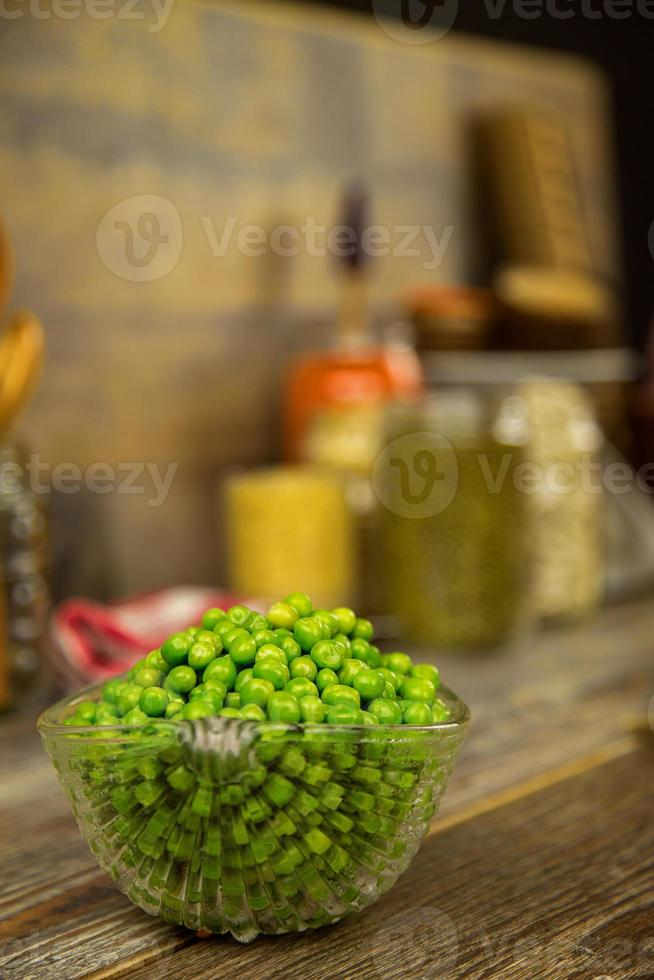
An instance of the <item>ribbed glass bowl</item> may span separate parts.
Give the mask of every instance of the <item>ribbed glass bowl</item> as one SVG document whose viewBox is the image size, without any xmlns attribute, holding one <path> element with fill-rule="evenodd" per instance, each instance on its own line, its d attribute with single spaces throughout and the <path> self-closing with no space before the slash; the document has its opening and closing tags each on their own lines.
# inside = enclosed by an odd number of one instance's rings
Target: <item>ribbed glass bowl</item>
<svg viewBox="0 0 654 980">
<path fill-rule="evenodd" d="M 409 865 L 438 806 L 470 720 L 468 709 L 453 693 L 441 687 L 438 694 L 452 710 L 449 721 L 428 727 L 381 726 L 286 725 L 216 717 L 183 723 L 156 719 L 144 726 L 76 727 L 63 724 L 80 700 L 99 698 L 99 686 L 53 705 L 42 715 L 37 724 L 83 835 L 100 864 L 133 903 L 171 923 L 214 933 L 230 933 L 240 941 L 330 924 L 375 902 Z"/>
</svg>

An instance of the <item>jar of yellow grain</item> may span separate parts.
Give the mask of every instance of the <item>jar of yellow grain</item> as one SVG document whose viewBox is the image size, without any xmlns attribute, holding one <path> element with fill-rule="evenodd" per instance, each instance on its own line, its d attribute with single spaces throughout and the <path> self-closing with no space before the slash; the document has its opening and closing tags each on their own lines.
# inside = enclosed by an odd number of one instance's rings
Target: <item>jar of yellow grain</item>
<svg viewBox="0 0 654 980">
<path fill-rule="evenodd" d="M 330 608 L 351 602 L 356 579 L 355 564 L 356 539 L 353 517 L 348 504 L 343 480 L 337 475 L 311 467 L 289 465 L 233 474 L 226 480 L 225 497 L 226 523 L 230 585 L 237 592 L 249 595 L 280 596 L 301 589 L 309 593 L 316 605 Z"/>
</svg>

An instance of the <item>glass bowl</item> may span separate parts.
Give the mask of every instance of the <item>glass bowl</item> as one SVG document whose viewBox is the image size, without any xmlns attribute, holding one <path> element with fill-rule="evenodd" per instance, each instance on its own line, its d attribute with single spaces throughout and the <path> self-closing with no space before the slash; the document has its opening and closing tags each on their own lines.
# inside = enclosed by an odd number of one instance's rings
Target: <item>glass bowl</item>
<svg viewBox="0 0 654 980">
<path fill-rule="evenodd" d="M 72 807 L 81 832 L 99 862 L 129 899 L 148 913 L 189 929 L 232 934 L 238 941 L 250 941 L 260 934 L 278 934 L 327 925 L 368 906 L 388 890 L 411 862 L 437 808 L 469 723 L 468 707 L 446 687 L 438 691 L 452 713 L 447 721 L 433 726 L 337 726 L 325 724 L 287 725 L 217 717 L 182 723 L 158 719 L 141 726 L 76 727 L 64 724 L 80 700 L 99 698 L 99 685 L 53 705 L 38 720 L 39 731 Z"/>
</svg>

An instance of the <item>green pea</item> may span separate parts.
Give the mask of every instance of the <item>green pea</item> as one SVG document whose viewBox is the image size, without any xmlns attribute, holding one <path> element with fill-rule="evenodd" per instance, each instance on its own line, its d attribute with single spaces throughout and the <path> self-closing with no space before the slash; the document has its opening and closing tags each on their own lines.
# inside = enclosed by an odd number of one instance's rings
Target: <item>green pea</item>
<svg viewBox="0 0 654 980">
<path fill-rule="evenodd" d="M 307 618 L 311 615 L 313 608 L 311 598 L 305 593 L 299 592 L 295 592 L 288 595 L 284 600 L 285 603 L 295 609 L 299 617 Z"/>
<path fill-rule="evenodd" d="M 139 700 L 139 707 L 144 713 L 150 717 L 157 717 L 163 715 L 169 700 L 167 692 L 162 688 L 158 686 L 151 686 L 144 689 Z"/>
<path fill-rule="evenodd" d="M 228 691 L 232 688 L 236 679 L 236 668 L 230 656 L 224 655 L 213 660 L 204 671 L 203 680 L 206 684 L 206 681 L 213 678 L 223 683 Z"/>
<path fill-rule="evenodd" d="M 139 686 L 144 688 L 149 687 L 159 686 L 162 680 L 162 673 L 154 669 L 145 667 L 136 671 L 133 676 L 133 682 Z"/>
<path fill-rule="evenodd" d="M 119 719 L 114 705 L 106 702 L 102 702 L 97 705 L 97 708 L 95 718 L 95 724 L 100 725 L 115 725 L 119 723 Z"/>
<path fill-rule="evenodd" d="M 400 687 L 401 694 L 404 699 L 409 700 L 428 703 L 432 703 L 436 696 L 436 689 L 431 681 L 426 679 L 411 677 L 404 677 Z"/>
<path fill-rule="evenodd" d="M 392 685 L 394 692 L 398 690 L 400 686 L 400 677 L 388 668 L 381 667 L 376 670 L 386 681 Z"/>
<path fill-rule="evenodd" d="M 168 675 L 167 679 L 167 683 L 170 689 L 180 694 L 189 693 L 197 682 L 197 677 L 196 673 L 191 667 L 180 665 L 172 669 Z"/>
<path fill-rule="evenodd" d="M 102 690 L 103 698 L 110 703 L 115 704 L 117 703 L 120 693 L 127 683 L 123 679 L 116 677 L 106 683 Z"/>
<path fill-rule="evenodd" d="M 327 713 L 327 706 L 317 697 L 311 696 L 307 696 L 299 700 L 299 704 L 302 721 L 306 723 L 318 724 L 323 722 Z"/>
<path fill-rule="evenodd" d="M 399 704 L 393 700 L 379 699 L 374 699 L 368 706 L 367 710 L 376 717 L 381 724 L 394 725 L 401 724 L 402 720 L 402 711 Z"/>
<path fill-rule="evenodd" d="M 403 720 L 405 724 L 410 725 L 424 726 L 432 724 L 432 712 L 431 708 L 428 704 L 416 701 L 411 701 L 403 710 Z"/>
<path fill-rule="evenodd" d="M 263 678 L 252 678 L 240 689 L 241 705 L 256 704 L 263 708 L 266 706 L 270 695 L 274 692 L 275 688 L 272 682 Z"/>
<path fill-rule="evenodd" d="M 253 635 L 257 649 L 266 644 L 275 644 L 277 638 L 275 634 L 272 630 L 266 628 L 255 631 Z"/>
<path fill-rule="evenodd" d="M 364 724 L 364 719 L 363 712 L 354 704 L 343 702 L 338 702 L 329 706 L 327 713 L 327 723 L 337 725 L 349 724 L 358 725 Z"/>
<path fill-rule="evenodd" d="M 236 718 L 241 718 L 240 709 L 232 707 L 224 707 L 219 713 L 219 717 Z"/>
<path fill-rule="evenodd" d="M 362 710 L 363 720 L 365 725 L 378 725 L 380 724 L 379 720 L 376 716 L 365 710 Z"/>
<path fill-rule="evenodd" d="M 318 619 L 324 624 L 327 631 L 326 639 L 332 638 L 340 629 L 338 618 L 330 611 L 325 609 L 314 610 L 313 616 Z"/>
<path fill-rule="evenodd" d="M 397 699 L 397 695 L 395 687 L 388 681 L 384 679 L 384 689 L 382 694 L 382 698 L 386 699 L 395 700 Z"/>
<path fill-rule="evenodd" d="M 448 720 L 451 713 L 450 709 L 441 698 L 436 698 L 432 706 L 432 723 L 437 724 Z"/>
<path fill-rule="evenodd" d="M 278 640 L 278 645 L 285 655 L 287 664 L 290 666 L 291 663 L 302 655 L 302 651 L 299 645 L 292 635 Z"/>
<path fill-rule="evenodd" d="M 167 719 L 171 719 L 178 715 L 186 702 L 180 701 L 169 701 L 166 707 L 165 712 L 165 716 Z"/>
<path fill-rule="evenodd" d="M 217 653 L 221 651 L 222 647 L 222 640 L 212 631 L 204 629 L 198 629 L 195 634 L 194 638 L 194 642 L 205 643 L 214 648 Z"/>
<path fill-rule="evenodd" d="M 269 696 L 267 707 L 267 716 L 269 720 L 273 722 L 296 723 L 300 721 L 301 717 L 301 713 L 299 704 L 296 698 L 289 694 L 283 691 L 275 691 Z"/>
<path fill-rule="evenodd" d="M 238 604 L 231 607 L 227 610 L 227 618 L 231 620 L 235 625 L 240 626 L 246 622 L 250 616 L 252 611 L 243 605 Z"/>
<path fill-rule="evenodd" d="M 282 664 L 286 665 L 286 656 L 283 650 L 278 646 L 274 644 L 265 644 L 256 651 L 256 662 L 259 662 L 270 659 Z"/>
<path fill-rule="evenodd" d="M 191 641 L 187 633 L 178 632 L 172 635 L 161 645 L 161 653 L 163 658 L 170 668 L 185 663 L 188 651 L 191 645 Z"/>
<path fill-rule="evenodd" d="M 148 668 L 157 670 L 163 673 L 169 669 L 169 665 L 162 655 L 160 649 L 156 648 L 148 653 L 145 658 L 145 663 Z"/>
<path fill-rule="evenodd" d="M 341 684 L 352 685 L 354 677 L 360 672 L 366 670 L 366 664 L 362 661 L 351 658 L 345 658 L 339 672 L 339 680 Z"/>
<path fill-rule="evenodd" d="M 436 689 L 438 689 L 440 685 L 440 674 L 438 669 L 434 666 L 430 664 L 421 664 L 412 666 L 411 676 L 431 681 Z"/>
<path fill-rule="evenodd" d="M 378 671 L 366 668 L 357 673 L 352 682 L 354 688 L 359 694 L 364 701 L 371 701 L 381 697 L 384 691 L 385 685 L 384 679 Z"/>
<path fill-rule="evenodd" d="M 239 709 L 239 717 L 247 721 L 263 721 L 266 719 L 266 715 L 263 709 L 258 704 L 250 703 Z"/>
<path fill-rule="evenodd" d="M 331 684 L 337 684 L 339 679 L 337 674 L 331 668 L 324 668 L 319 670 L 316 677 L 316 685 L 321 693 Z"/>
<path fill-rule="evenodd" d="M 328 686 L 322 694 L 322 699 L 324 703 L 331 705 L 343 701 L 353 704 L 358 708 L 360 705 L 360 695 L 354 688 L 340 684 L 334 684 Z"/>
<path fill-rule="evenodd" d="M 374 636 L 374 630 L 373 625 L 369 620 L 361 618 L 357 618 L 352 633 L 353 637 L 367 640 L 368 641 L 372 640 Z"/>
<path fill-rule="evenodd" d="M 195 640 L 188 653 L 188 665 L 196 671 L 203 671 L 216 656 L 216 647 L 198 639 Z"/>
<path fill-rule="evenodd" d="M 234 629 L 234 625 L 231 620 L 225 617 L 217 622 L 213 629 L 213 633 L 222 641 L 225 635 Z"/>
<path fill-rule="evenodd" d="M 224 610 L 217 607 L 213 607 L 207 610 L 206 610 L 202 617 L 201 622 L 202 626 L 204 629 L 213 631 L 217 623 L 225 618 L 226 614 Z"/>
<path fill-rule="evenodd" d="M 241 637 L 249 637 L 248 631 L 244 628 L 240 626 L 234 626 L 230 631 L 226 633 L 221 637 L 223 644 L 225 650 L 230 651 L 234 642 Z"/>
<path fill-rule="evenodd" d="M 225 700 L 225 706 L 229 708 L 237 708 L 237 709 L 241 707 L 241 696 L 239 692 L 232 691 L 227 693 Z"/>
<path fill-rule="evenodd" d="M 372 668 L 376 666 L 381 666 L 381 657 L 379 657 L 379 663 L 375 665 L 372 661 L 374 658 L 371 651 L 371 646 L 366 640 L 354 638 L 350 643 L 350 647 L 349 656 L 354 659 L 358 659 L 362 661 Z"/>
<path fill-rule="evenodd" d="M 253 677 L 270 681 L 274 686 L 277 691 L 282 690 L 290 678 L 290 673 L 287 667 L 283 664 L 271 659 L 267 659 L 262 661 L 258 661 L 253 668 Z"/>
<path fill-rule="evenodd" d="M 213 689 L 203 684 L 199 684 L 188 694 L 189 701 L 196 700 L 200 698 L 211 704 L 216 712 L 222 708 L 226 695 L 219 690 Z"/>
<path fill-rule="evenodd" d="M 127 684 L 122 690 L 119 696 L 117 704 L 119 714 L 124 716 L 132 709 L 137 707 L 143 689 L 139 686 L 135 684 Z"/>
<path fill-rule="evenodd" d="M 411 673 L 413 665 L 410 657 L 403 653 L 397 652 L 382 655 L 382 666 L 389 669 L 399 676 L 406 675 Z"/>
<path fill-rule="evenodd" d="M 150 720 L 147 714 L 140 709 L 139 707 L 135 706 L 128 711 L 123 717 L 122 722 L 127 725 L 141 725 L 145 724 Z"/>
<path fill-rule="evenodd" d="M 340 668 L 343 662 L 343 652 L 340 645 L 329 640 L 320 640 L 312 647 L 310 655 L 319 668 L 329 668 L 333 670 Z"/>
<path fill-rule="evenodd" d="M 348 636 L 343 633 L 338 633 L 334 635 L 333 640 L 334 642 L 338 642 L 344 648 L 344 657 L 350 657 L 351 649 L 351 642 Z"/>
<path fill-rule="evenodd" d="M 279 627 L 272 630 L 275 637 L 274 642 L 279 645 L 280 641 L 285 638 L 293 638 L 293 632 L 288 629 Z"/>
<path fill-rule="evenodd" d="M 250 633 L 253 634 L 261 630 L 265 630 L 269 628 L 270 624 L 266 616 L 260 613 L 252 612 L 244 624 L 245 628 L 247 628 Z"/>
<path fill-rule="evenodd" d="M 324 638 L 324 627 L 322 622 L 314 617 L 309 617 L 298 620 L 294 625 L 293 635 L 303 651 L 308 653 L 316 643 Z"/>
<path fill-rule="evenodd" d="M 301 656 L 290 662 L 289 667 L 290 673 L 292 678 L 305 678 L 311 681 L 315 680 L 318 670 L 317 666 L 313 660 L 307 656 Z"/>
<path fill-rule="evenodd" d="M 299 616 L 297 610 L 287 602 L 278 602 L 271 605 L 266 615 L 270 623 L 275 627 L 288 629 L 292 629 Z"/>
<path fill-rule="evenodd" d="M 240 692 L 245 684 L 253 677 L 253 672 L 251 668 L 246 668 L 238 671 L 234 685 L 234 689 L 236 692 Z"/>
<path fill-rule="evenodd" d="M 200 627 L 196 626 L 189 626 L 184 632 L 187 634 L 191 641 L 195 639 L 197 635 L 200 631 Z"/>
<path fill-rule="evenodd" d="M 215 695 L 219 697 L 224 701 L 227 693 L 227 689 L 226 685 L 215 677 L 211 677 L 207 679 L 203 678 L 203 682 L 202 687 L 208 691 L 212 691 Z"/>
<path fill-rule="evenodd" d="M 231 644 L 229 648 L 229 653 L 231 658 L 238 667 L 249 667 L 254 664 L 257 647 L 254 638 L 249 635 L 243 635 L 236 638 Z"/>
<path fill-rule="evenodd" d="M 352 609 L 345 607 L 339 607 L 331 611 L 338 621 L 339 631 L 347 636 L 351 634 L 355 627 L 357 618 L 356 615 Z"/>
<path fill-rule="evenodd" d="M 284 690 L 298 699 L 308 696 L 318 696 L 318 689 L 315 684 L 307 678 L 298 677 L 290 680 L 285 686 Z"/>
<path fill-rule="evenodd" d="M 84 700 L 76 706 L 76 716 L 86 724 L 91 724 L 95 721 L 97 709 L 96 703 L 89 700 Z"/>
<path fill-rule="evenodd" d="M 192 721 L 197 719 L 210 717 L 215 713 L 211 703 L 201 698 L 186 703 L 181 709 L 177 716 L 184 720 Z"/>
</svg>

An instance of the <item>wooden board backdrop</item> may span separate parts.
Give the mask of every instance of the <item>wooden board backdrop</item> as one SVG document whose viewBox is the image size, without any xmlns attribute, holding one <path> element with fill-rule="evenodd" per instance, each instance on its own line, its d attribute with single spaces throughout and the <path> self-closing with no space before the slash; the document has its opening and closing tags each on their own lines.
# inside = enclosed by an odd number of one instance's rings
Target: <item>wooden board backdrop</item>
<svg viewBox="0 0 654 980">
<path fill-rule="evenodd" d="M 206 581 L 217 577 L 215 483 L 221 464 L 275 458 L 279 374 L 289 353 L 323 333 L 337 299 L 332 261 L 318 257 L 245 256 L 233 244 L 223 257 L 214 257 L 206 237 L 207 220 L 219 234 L 229 215 L 241 225 L 301 225 L 308 215 L 324 225 L 333 221 L 342 181 L 358 175 L 368 179 L 374 198 L 374 220 L 389 227 L 414 223 L 453 228 L 442 265 L 425 272 L 424 255 L 376 260 L 373 302 L 386 308 L 402 288 L 419 280 L 464 281 L 474 274 L 476 230 L 470 204 L 465 150 L 467 120 L 482 104 L 520 99 L 561 108 L 568 123 L 599 268 L 615 274 L 615 228 L 608 157 L 607 92 L 595 68 L 579 60 L 451 36 L 416 46 L 390 39 L 375 21 L 298 6 L 175 2 L 165 27 L 155 33 L 150 4 L 132 8 L 145 19 L 38 19 L 28 13 L 4 22 L 0 40 L 1 125 L 0 130 L 0 212 L 10 228 L 17 255 L 17 282 L 12 305 L 32 306 L 42 317 L 48 333 L 48 370 L 23 424 L 33 446 L 51 463 L 144 460 L 181 464 L 166 506 L 150 509 L 138 495 L 63 495 L 54 503 L 58 532 L 70 574 L 61 573 L 60 591 L 120 592 L 178 581 Z M 179 216 L 182 248 L 173 269 L 154 281 L 129 281 L 107 267 L 95 242 L 103 216 L 117 203 L 141 194 L 164 197 Z M 80 558 L 91 547 L 96 563 Z"/>
</svg>

